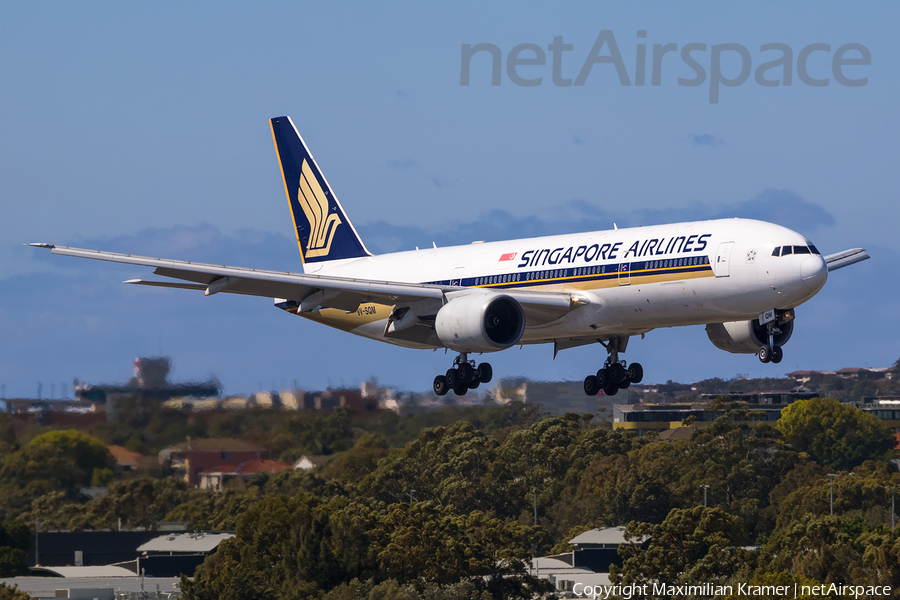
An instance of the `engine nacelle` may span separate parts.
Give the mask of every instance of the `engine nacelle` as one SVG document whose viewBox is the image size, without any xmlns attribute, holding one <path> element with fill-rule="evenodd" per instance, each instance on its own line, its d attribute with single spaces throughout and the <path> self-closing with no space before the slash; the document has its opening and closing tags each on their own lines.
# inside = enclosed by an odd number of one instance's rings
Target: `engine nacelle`
<svg viewBox="0 0 900 600">
<path fill-rule="evenodd" d="M 755 320 L 709 324 L 705 328 L 711 342 L 719 349 L 733 353 L 756 353 L 762 347 L 768 344 L 766 325 L 759 325 L 759 320 Z M 782 331 L 774 336 L 774 345 L 783 346 L 792 336 L 794 320 L 789 320 L 777 326 Z"/>
<path fill-rule="evenodd" d="M 509 348 L 519 341 L 524 331 L 525 323 L 525 316 L 521 305 L 512 297 L 491 292 L 469 294 L 452 300 L 438 310 L 435 321 L 435 330 L 442 343 L 447 347 L 458 352 L 492 352 Z"/>
</svg>

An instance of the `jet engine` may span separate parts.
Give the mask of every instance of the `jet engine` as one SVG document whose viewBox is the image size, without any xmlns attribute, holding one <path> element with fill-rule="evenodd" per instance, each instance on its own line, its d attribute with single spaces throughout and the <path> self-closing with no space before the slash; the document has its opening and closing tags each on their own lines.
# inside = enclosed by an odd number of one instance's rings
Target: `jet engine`
<svg viewBox="0 0 900 600">
<path fill-rule="evenodd" d="M 709 339 L 719 349 L 733 353 L 757 353 L 761 347 L 768 345 L 766 326 L 759 324 L 758 320 L 755 320 L 708 324 L 706 330 Z M 780 332 L 774 336 L 774 345 L 779 347 L 785 344 L 792 336 L 794 320 L 789 320 L 778 325 Z"/>
<path fill-rule="evenodd" d="M 435 330 L 441 342 L 450 349 L 459 352 L 492 352 L 506 349 L 517 343 L 523 334 L 525 325 L 525 316 L 521 305 L 512 297 L 492 292 L 474 293 L 453 299 L 439 309 L 435 319 Z"/>
</svg>

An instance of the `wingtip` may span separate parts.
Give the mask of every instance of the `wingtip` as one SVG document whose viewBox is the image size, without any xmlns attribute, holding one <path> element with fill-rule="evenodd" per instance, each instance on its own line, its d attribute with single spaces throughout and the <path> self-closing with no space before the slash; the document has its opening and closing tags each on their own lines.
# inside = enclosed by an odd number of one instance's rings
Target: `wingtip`
<svg viewBox="0 0 900 600">
<path fill-rule="evenodd" d="M 28 243 L 22 245 L 26 246 L 35 247 L 39 248 L 54 249 L 56 245 L 45 243 Z"/>
</svg>

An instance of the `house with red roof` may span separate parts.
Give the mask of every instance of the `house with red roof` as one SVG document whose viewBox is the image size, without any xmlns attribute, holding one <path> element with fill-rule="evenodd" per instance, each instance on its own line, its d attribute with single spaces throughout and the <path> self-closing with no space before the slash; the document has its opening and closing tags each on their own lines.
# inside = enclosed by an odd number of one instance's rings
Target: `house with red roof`
<svg viewBox="0 0 900 600">
<path fill-rule="evenodd" d="M 254 475 L 258 473 L 274 474 L 284 470 L 292 469 L 292 465 L 269 459 L 261 459 L 257 458 L 238 463 L 226 463 L 210 469 L 200 474 L 199 485 L 200 489 L 210 489 L 216 491 L 222 491 L 227 483 L 238 479 L 245 483 Z"/>
</svg>

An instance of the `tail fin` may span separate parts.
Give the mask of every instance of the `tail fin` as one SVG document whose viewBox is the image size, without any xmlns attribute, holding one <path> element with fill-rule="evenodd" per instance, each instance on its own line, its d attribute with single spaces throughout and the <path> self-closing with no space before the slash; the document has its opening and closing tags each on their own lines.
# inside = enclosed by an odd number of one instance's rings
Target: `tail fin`
<svg viewBox="0 0 900 600">
<path fill-rule="evenodd" d="M 283 179 L 294 224 L 298 245 L 304 264 L 367 256 L 371 256 L 359 236 L 289 117 L 279 117 L 269 120 L 283 175 Z"/>
</svg>

